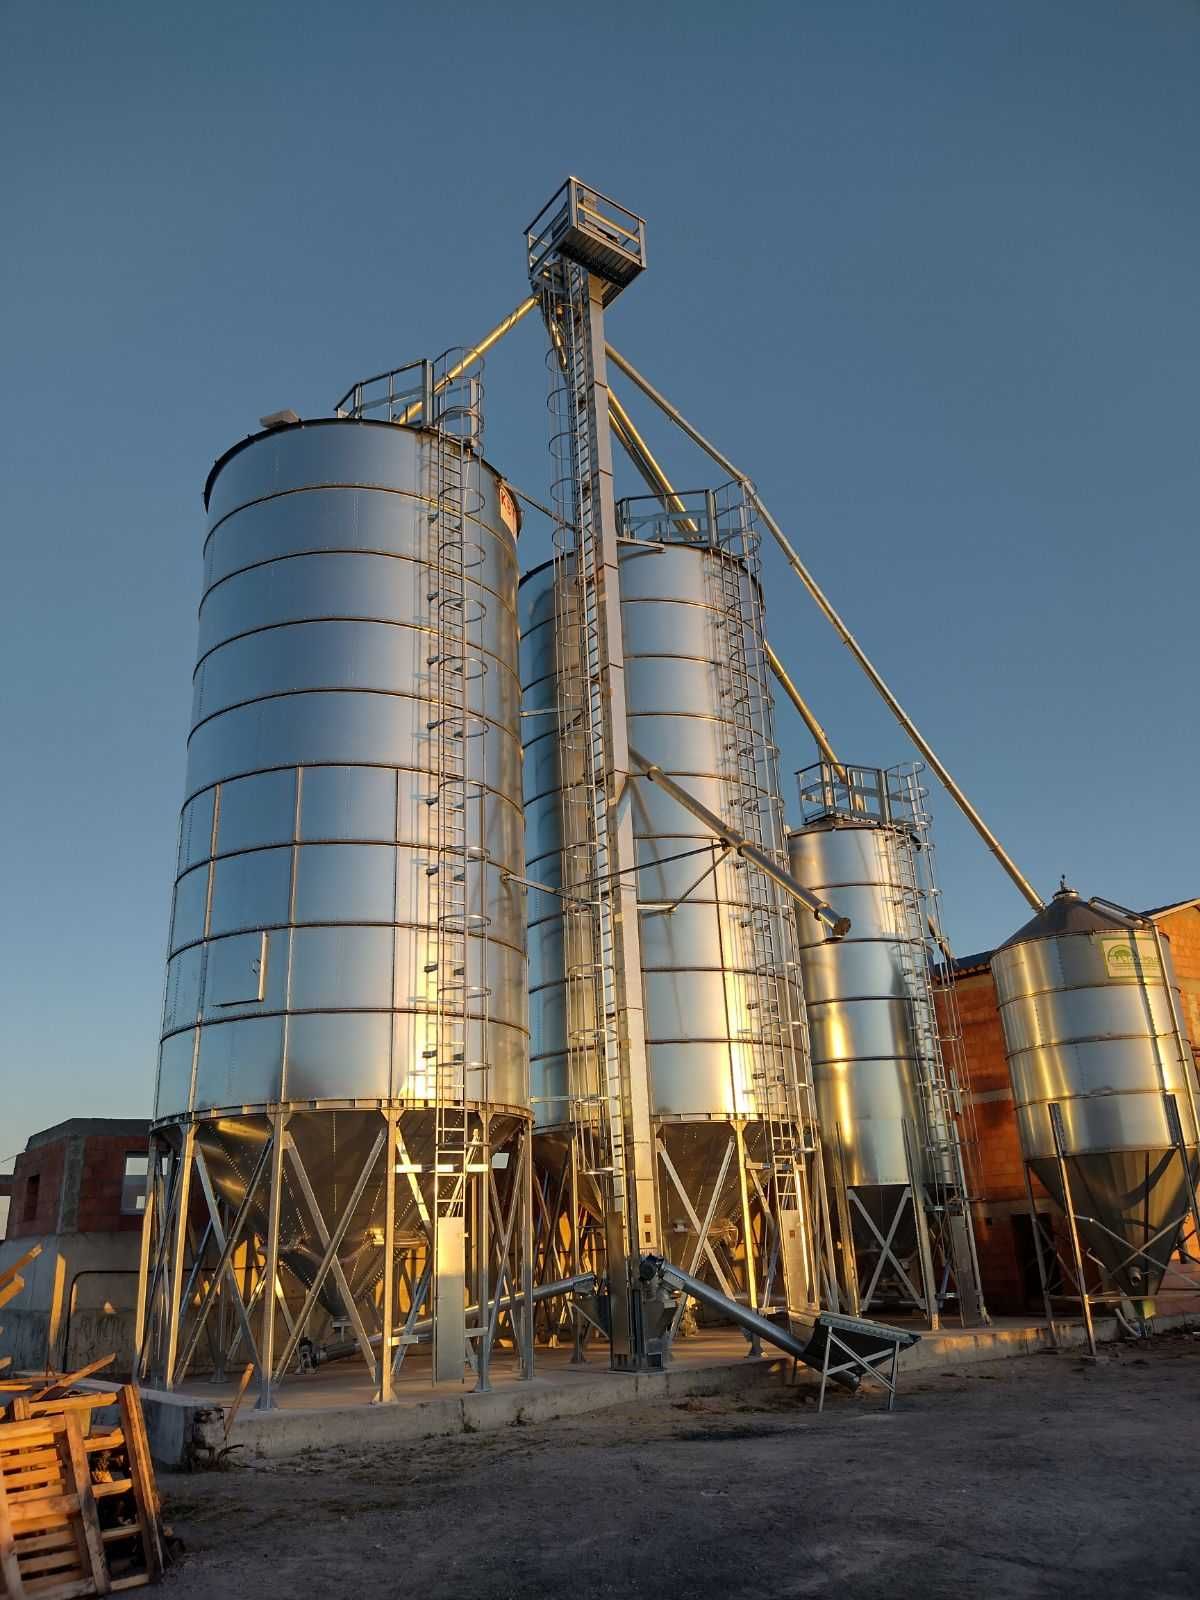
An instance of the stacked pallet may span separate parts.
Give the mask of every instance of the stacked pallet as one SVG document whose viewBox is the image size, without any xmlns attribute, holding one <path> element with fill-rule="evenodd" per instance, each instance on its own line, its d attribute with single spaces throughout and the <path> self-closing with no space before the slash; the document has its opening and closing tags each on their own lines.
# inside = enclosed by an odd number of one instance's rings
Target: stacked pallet
<svg viewBox="0 0 1200 1600">
<path fill-rule="evenodd" d="M 103 1595 L 152 1583 L 161 1577 L 164 1562 L 159 1500 L 137 1390 L 128 1384 L 118 1390 L 66 1393 L 39 1391 L 14 1398 L 8 1407 L 12 1419 L 0 1424 L 0 1594 L 8 1600 L 68 1600 L 77 1596 Z M 92 1428 L 92 1412 L 116 1404 L 120 1426 Z"/>
</svg>

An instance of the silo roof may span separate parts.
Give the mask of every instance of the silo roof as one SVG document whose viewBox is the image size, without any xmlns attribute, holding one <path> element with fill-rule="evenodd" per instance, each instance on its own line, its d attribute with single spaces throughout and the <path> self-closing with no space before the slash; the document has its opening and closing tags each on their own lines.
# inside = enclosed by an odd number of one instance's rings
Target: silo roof
<svg viewBox="0 0 1200 1600">
<path fill-rule="evenodd" d="M 1100 908 L 1095 902 L 1082 900 L 1076 891 L 1063 885 L 1046 906 L 1001 945 L 1001 949 L 1029 941 L 1063 935 L 1112 931 L 1126 931 L 1137 925 L 1108 907 Z"/>
</svg>

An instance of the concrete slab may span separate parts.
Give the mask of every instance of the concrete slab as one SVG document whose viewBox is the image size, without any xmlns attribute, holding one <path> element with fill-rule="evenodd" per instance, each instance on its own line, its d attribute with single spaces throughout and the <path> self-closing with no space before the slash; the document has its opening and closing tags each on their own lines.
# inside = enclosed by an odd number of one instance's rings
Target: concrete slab
<svg viewBox="0 0 1200 1600">
<path fill-rule="evenodd" d="M 522 1380 L 511 1357 L 498 1357 L 493 1366 L 493 1389 L 481 1394 L 461 1385 L 431 1386 L 426 1352 L 404 1366 L 393 1405 L 373 1404 L 368 1376 L 356 1366 L 288 1378 L 277 1387 L 277 1405 L 269 1411 L 256 1410 L 254 1391 L 249 1392 L 225 1441 L 225 1409 L 236 1393 L 235 1383 L 194 1382 L 178 1393 L 141 1389 L 152 1453 L 161 1467 L 188 1467 L 198 1449 L 235 1446 L 244 1454 L 267 1459 L 292 1456 L 314 1448 L 425 1439 L 547 1421 L 597 1411 L 642 1397 L 658 1399 L 727 1393 L 787 1378 L 792 1363 L 777 1353 L 750 1358 L 744 1338 L 734 1330 L 708 1330 L 678 1346 L 668 1371 L 642 1374 L 611 1373 L 599 1351 L 586 1365 L 572 1366 L 568 1350 L 538 1350 L 536 1376 Z M 939 1370 L 1050 1350 L 1054 1342 L 1045 1324 L 1005 1318 L 984 1331 L 953 1329 L 925 1335 L 901 1357 L 901 1404 L 904 1373 Z M 1081 1323 L 1065 1320 L 1054 1325 L 1060 1349 L 1077 1349 L 1086 1345 Z M 1114 1317 L 1096 1322 L 1097 1341 L 1113 1342 L 1121 1331 Z M 1161 1329 L 1198 1324 L 1195 1317 L 1164 1317 L 1157 1320 Z"/>
</svg>

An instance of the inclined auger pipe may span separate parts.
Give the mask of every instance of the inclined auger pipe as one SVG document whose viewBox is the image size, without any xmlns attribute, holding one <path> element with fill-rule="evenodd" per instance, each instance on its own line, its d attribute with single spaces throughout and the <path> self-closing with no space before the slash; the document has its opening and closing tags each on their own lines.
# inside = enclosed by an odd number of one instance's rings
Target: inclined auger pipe
<svg viewBox="0 0 1200 1600">
<path fill-rule="evenodd" d="M 752 480 L 711 443 L 612 346 L 606 344 L 606 357 L 703 450 L 743 488 L 805 588 L 979 836 L 1034 910 L 1043 910 L 1044 902 L 973 806 L 904 709 L 799 556 L 755 489 Z"/>
<path fill-rule="evenodd" d="M 764 640 L 768 664 L 783 690 L 801 717 L 823 757 L 831 764 L 843 782 L 846 778 L 845 769 L 839 761 L 822 724 L 802 696 L 769 642 Z"/>
<path fill-rule="evenodd" d="M 532 1292 L 533 1303 L 569 1294 L 583 1292 L 596 1292 L 598 1285 L 595 1273 L 587 1272 L 562 1280 L 535 1286 Z M 314 1361 L 320 1365 L 349 1357 L 361 1351 L 357 1340 L 343 1340 L 315 1348 Z M 494 1316 L 524 1304 L 525 1294 L 504 1296 L 498 1301 L 488 1301 L 489 1315 Z M 434 1318 L 427 1318 L 414 1323 L 408 1334 L 419 1341 L 429 1340 L 434 1330 Z M 467 1319 L 477 1317 L 480 1308 L 474 1305 L 467 1308 Z M 374 1346 L 381 1342 L 381 1334 L 369 1335 L 368 1342 Z"/>
<path fill-rule="evenodd" d="M 737 829 L 712 812 L 656 765 L 630 747 L 630 756 L 647 779 L 661 787 L 725 844 L 761 871 L 826 927 L 830 938 L 840 940 L 850 931 L 850 919 L 837 913 L 832 907 L 798 883 L 791 875 L 778 866 L 772 858 Z"/>
<path fill-rule="evenodd" d="M 776 1347 L 795 1360 L 809 1366 L 813 1365 L 811 1339 L 801 1340 L 789 1331 L 678 1267 L 664 1257 L 644 1256 L 642 1260 L 643 1274 L 648 1270 L 668 1285 L 678 1289 L 732 1321 L 748 1333 Z M 829 1374 L 834 1383 L 853 1392 L 860 1385 L 856 1373 Z"/>
</svg>

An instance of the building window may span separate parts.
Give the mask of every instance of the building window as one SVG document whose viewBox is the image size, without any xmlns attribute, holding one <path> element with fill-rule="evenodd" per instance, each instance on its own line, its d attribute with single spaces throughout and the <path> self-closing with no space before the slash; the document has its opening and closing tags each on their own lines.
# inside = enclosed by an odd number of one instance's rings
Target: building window
<svg viewBox="0 0 1200 1600">
<path fill-rule="evenodd" d="M 123 1215 L 140 1215 L 145 1211 L 148 1164 L 148 1155 L 144 1152 L 127 1154 L 125 1158 L 120 1210 Z"/>
<path fill-rule="evenodd" d="M 30 1174 L 25 1181 L 24 1200 L 22 1218 L 22 1222 L 31 1222 L 36 1220 L 39 1202 L 40 1174 Z"/>
</svg>

